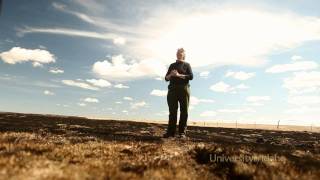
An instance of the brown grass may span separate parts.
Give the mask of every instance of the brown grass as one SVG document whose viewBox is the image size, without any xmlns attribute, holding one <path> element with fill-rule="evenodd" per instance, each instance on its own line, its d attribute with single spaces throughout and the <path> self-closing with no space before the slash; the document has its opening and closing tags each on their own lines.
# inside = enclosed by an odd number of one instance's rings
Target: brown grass
<svg viewBox="0 0 320 180">
<path fill-rule="evenodd" d="M 8 113 L 1 113 L 0 118 L 0 179 L 236 179 L 320 179 L 320 134 L 309 132 L 283 131 L 205 127 L 188 127 L 188 140 L 181 140 L 176 138 L 166 139 L 160 138 L 165 129 L 165 125 L 159 124 L 123 121 L 101 120 L 90 120 L 85 118 Z M 234 161 L 220 160 L 219 162 L 214 161 L 214 157 L 244 157 L 271 158 L 253 161 L 241 159 Z"/>
</svg>

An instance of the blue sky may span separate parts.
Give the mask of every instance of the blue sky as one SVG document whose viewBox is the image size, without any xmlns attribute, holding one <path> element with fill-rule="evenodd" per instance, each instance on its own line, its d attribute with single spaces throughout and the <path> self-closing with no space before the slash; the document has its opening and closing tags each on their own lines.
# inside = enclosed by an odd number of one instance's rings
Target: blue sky
<svg viewBox="0 0 320 180">
<path fill-rule="evenodd" d="M 89 2 L 84 0 L 52 1 L 30 0 L 31 1 L 5 0 L 0 18 L 0 111 L 7 111 L 75 115 L 104 118 L 143 120 L 168 120 L 168 111 L 166 96 L 168 82 L 164 82 L 164 76 L 169 65 L 176 60 L 175 51 L 182 46 L 186 51 L 186 61 L 190 63 L 194 72 L 194 78 L 191 82 L 191 102 L 189 116 L 189 121 L 230 122 L 276 124 L 279 119 L 284 124 L 308 125 L 319 125 L 320 113 L 320 69 L 319 65 L 320 33 L 320 2 L 315 0 L 255 1 L 248 0 L 236 1 L 159 1 L 103 1 L 94 0 Z"/>
</svg>

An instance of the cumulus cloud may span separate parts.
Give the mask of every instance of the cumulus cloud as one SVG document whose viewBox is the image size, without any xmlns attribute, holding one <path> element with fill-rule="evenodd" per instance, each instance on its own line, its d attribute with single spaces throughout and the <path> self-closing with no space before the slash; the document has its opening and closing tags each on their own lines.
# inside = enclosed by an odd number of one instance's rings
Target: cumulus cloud
<svg viewBox="0 0 320 180">
<path fill-rule="evenodd" d="M 33 67 L 43 67 L 43 64 L 42 64 L 38 62 L 34 62 L 32 63 Z"/>
<path fill-rule="evenodd" d="M 146 106 L 148 104 L 144 101 L 140 101 L 142 102 L 131 103 L 131 108 L 133 109 L 137 109 L 137 108 Z"/>
<path fill-rule="evenodd" d="M 246 101 L 255 103 L 260 102 L 270 101 L 272 99 L 268 96 L 250 96 L 246 98 Z"/>
<path fill-rule="evenodd" d="M 235 79 L 242 80 L 246 80 L 251 78 L 255 76 L 255 73 L 249 73 L 241 71 L 237 72 L 229 71 L 224 75 L 227 77 L 231 77 Z"/>
<path fill-rule="evenodd" d="M 198 105 L 200 103 L 212 103 L 216 102 L 212 99 L 200 99 L 194 96 L 191 96 L 190 99 L 190 104 L 194 106 L 194 105 Z"/>
<path fill-rule="evenodd" d="M 315 92 L 320 90 L 320 72 L 318 71 L 313 71 L 309 72 L 297 72 L 293 73 L 293 76 L 289 77 L 284 79 L 283 87 L 287 88 L 288 89 L 290 94 L 295 94 L 308 93 Z"/>
<path fill-rule="evenodd" d="M 235 85 L 234 89 L 248 89 L 249 87 L 248 86 L 243 84 L 240 84 L 236 86 Z"/>
<path fill-rule="evenodd" d="M 122 37 L 118 37 L 113 39 L 113 43 L 117 45 L 124 45 L 126 43 L 126 39 Z"/>
<path fill-rule="evenodd" d="M 169 115 L 169 112 L 167 111 L 163 111 L 161 112 L 155 113 L 155 115 L 160 116 L 165 116 Z"/>
<path fill-rule="evenodd" d="M 78 103 L 78 105 L 82 107 L 86 106 L 86 104 L 84 103 Z"/>
<path fill-rule="evenodd" d="M 291 57 L 291 60 L 295 61 L 302 60 L 304 58 L 302 56 L 294 55 Z"/>
<path fill-rule="evenodd" d="M 200 72 L 199 74 L 201 78 L 207 78 L 209 76 L 210 72 L 208 71 L 202 71 L 204 72 Z"/>
<path fill-rule="evenodd" d="M 249 87 L 243 84 L 235 85 L 237 86 L 232 86 L 228 84 L 221 81 L 215 84 L 210 86 L 210 90 L 217 92 L 221 92 L 226 93 L 230 92 L 232 93 L 236 93 L 238 89 L 239 90 L 248 89 Z"/>
<path fill-rule="evenodd" d="M 291 108 L 286 110 L 285 113 L 292 114 L 309 114 L 310 116 L 310 113 L 315 113 L 319 114 L 320 110 L 320 107 L 316 107 L 300 106 L 302 107 L 295 108 Z"/>
<path fill-rule="evenodd" d="M 121 89 L 128 88 L 130 87 L 122 84 L 117 84 L 113 87 Z"/>
<path fill-rule="evenodd" d="M 225 83 L 221 81 L 211 86 L 210 87 L 211 90 L 218 92 L 227 92 L 231 91 L 231 87 L 230 85 Z"/>
<path fill-rule="evenodd" d="M 128 96 L 122 98 L 125 100 L 132 101 L 134 99 L 131 97 L 126 97 Z"/>
<path fill-rule="evenodd" d="M 46 95 L 53 95 L 56 94 L 48 90 L 45 90 L 44 93 Z"/>
<path fill-rule="evenodd" d="M 255 112 L 255 110 L 251 108 L 236 108 L 234 109 L 221 109 L 217 110 L 218 112 L 225 113 L 240 113 Z"/>
<path fill-rule="evenodd" d="M 92 86 L 89 84 L 82 82 L 71 80 L 62 80 L 62 83 L 69 86 L 79 87 L 80 88 L 92 90 L 99 90 L 99 88 Z"/>
<path fill-rule="evenodd" d="M 160 77 L 156 77 L 155 80 L 159 80 L 160 81 L 164 80 L 164 78 Z"/>
<path fill-rule="evenodd" d="M 13 47 L 8 51 L 2 52 L 0 55 L 0 57 L 5 63 L 12 64 L 27 62 L 29 61 L 32 62 L 34 67 L 38 67 L 48 63 L 53 63 L 55 62 L 55 58 L 53 54 L 46 50 L 36 49 L 27 49 L 19 47 Z"/>
<path fill-rule="evenodd" d="M 64 73 L 64 70 L 57 68 L 52 68 L 48 71 L 51 73 L 56 74 L 60 74 Z"/>
<path fill-rule="evenodd" d="M 312 61 L 295 61 L 295 62 L 288 64 L 283 64 L 275 65 L 267 69 L 266 72 L 271 73 L 280 73 L 294 71 L 301 71 L 310 70 L 318 68 L 318 64 L 316 62 Z"/>
<path fill-rule="evenodd" d="M 299 96 L 289 96 L 288 99 L 288 103 L 296 105 L 305 105 L 320 104 L 320 96 L 318 95 L 301 95 Z"/>
<path fill-rule="evenodd" d="M 124 55 L 118 55 L 116 56 L 112 56 L 111 60 L 107 60 L 99 61 L 95 62 L 92 69 L 94 73 L 95 73 L 99 76 L 103 77 L 105 79 L 112 81 L 127 81 L 149 77 L 160 76 L 164 74 L 166 70 L 164 65 L 159 61 L 150 59 L 148 60 L 143 60 L 139 62 L 135 62 L 131 61 L 129 62 L 122 56 Z"/>
<path fill-rule="evenodd" d="M 214 111 L 205 111 L 201 113 L 200 116 L 203 117 L 212 117 L 216 116 L 217 113 Z"/>
<path fill-rule="evenodd" d="M 262 106 L 267 102 L 271 100 L 271 97 L 269 96 L 248 96 L 246 99 L 246 103 L 247 101 L 246 105 L 253 106 Z"/>
<path fill-rule="evenodd" d="M 96 98 L 87 97 L 87 99 L 86 97 L 83 101 L 85 102 L 94 103 L 99 103 L 99 100 Z"/>
<path fill-rule="evenodd" d="M 41 49 L 47 49 L 47 47 L 42 45 L 37 46 Z"/>
<path fill-rule="evenodd" d="M 151 91 L 150 95 L 156 96 L 160 96 L 163 97 L 167 96 L 167 90 L 161 90 L 155 89 Z"/>
<path fill-rule="evenodd" d="M 111 83 L 103 79 L 87 79 L 86 81 L 90 83 L 95 86 L 100 87 L 111 87 L 112 85 Z"/>
</svg>

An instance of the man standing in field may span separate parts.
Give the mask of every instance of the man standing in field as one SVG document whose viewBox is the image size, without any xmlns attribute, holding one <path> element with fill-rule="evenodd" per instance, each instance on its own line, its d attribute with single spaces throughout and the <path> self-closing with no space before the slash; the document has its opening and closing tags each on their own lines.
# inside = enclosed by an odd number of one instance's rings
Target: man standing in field
<svg viewBox="0 0 320 180">
<path fill-rule="evenodd" d="M 170 81 L 168 88 L 167 101 L 169 109 L 169 119 L 167 131 L 163 136 L 164 138 L 173 137 L 175 136 L 176 130 L 177 117 L 178 103 L 179 101 L 180 107 L 179 133 L 179 138 L 186 138 L 186 130 L 188 115 L 188 111 L 190 95 L 190 87 L 189 80 L 193 80 L 193 75 L 191 67 L 189 63 L 185 61 L 185 52 L 183 48 L 177 49 L 177 60 L 170 65 L 165 77 L 165 81 Z"/>
</svg>

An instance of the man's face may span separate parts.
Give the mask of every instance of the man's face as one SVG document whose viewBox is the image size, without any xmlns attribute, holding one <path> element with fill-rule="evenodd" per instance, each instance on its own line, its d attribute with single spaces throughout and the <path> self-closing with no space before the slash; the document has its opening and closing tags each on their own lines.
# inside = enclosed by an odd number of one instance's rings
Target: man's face
<svg viewBox="0 0 320 180">
<path fill-rule="evenodd" d="M 178 51 L 177 53 L 177 57 L 179 60 L 183 60 L 185 55 L 186 54 L 182 51 Z"/>
</svg>

